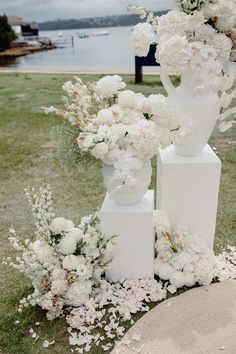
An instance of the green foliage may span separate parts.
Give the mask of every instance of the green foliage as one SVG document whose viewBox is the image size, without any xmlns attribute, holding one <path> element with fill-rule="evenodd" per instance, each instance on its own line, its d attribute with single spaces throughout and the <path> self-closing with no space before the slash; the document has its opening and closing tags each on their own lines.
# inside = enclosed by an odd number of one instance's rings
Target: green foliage
<svg viewBox="0 0 236 354">
<path fill-rule="evenodd" d="M 2 16 L 0 16 L 0 51 L 10 48 L 11 44 L 11 43 L 16 37 L 16 36 L 10 25 L 9 25 L 7 16 L 5 14 Z"/>
</svg>

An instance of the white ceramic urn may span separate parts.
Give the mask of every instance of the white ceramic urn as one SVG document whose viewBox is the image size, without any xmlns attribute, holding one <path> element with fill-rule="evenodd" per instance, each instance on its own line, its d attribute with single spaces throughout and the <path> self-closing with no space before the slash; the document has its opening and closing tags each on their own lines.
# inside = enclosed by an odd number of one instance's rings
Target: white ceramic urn
<svg viewBox="0 0 236 354">
<path fill-rule="evenodd" d="M 181 76 L 181 83 L 176 89 L 173 85 L 168 75 L 162 70 L 161 73 L 161 80 L 168 94 L 168 100 L 175 113 L 176 119 L 179 124 L 191 126 L 191 137 L 182 143 L 178 144 L 174 143 L 175 152 L 180 155 L 185 156 L 197 156 L 202 152 L 208 141 L 214 129 L 216 122 L 216 118 L 219 113 L 219 98 L 217 94 L 213 92 L 209 92 L 201 95 L 194 92 L 191 80 L 191 71 L 187 72 L 186 74 Z"/>
<path fill-rule="evenodd" d="M 150 184 L 152 174 L 152 170 L 151 161 L 149 160 L 145 162 L 144 167 L 132 173 L 132 185 L 129 189 L 118 180 L 114 179 L 115 168 L 111 165 L 103 164 L 102 171 L 104 181 L 104 185 L 106 186 L 110 199 L 114 200 L 114 202 L 120 205 L 134 205 L 140 202 L 147 191 Z"/>
</svg>

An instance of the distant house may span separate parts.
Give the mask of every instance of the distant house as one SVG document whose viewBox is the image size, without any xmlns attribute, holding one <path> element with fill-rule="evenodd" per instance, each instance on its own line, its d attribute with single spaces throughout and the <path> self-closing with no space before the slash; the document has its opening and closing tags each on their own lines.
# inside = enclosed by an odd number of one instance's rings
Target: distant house
<svg viewBox="0 0 236 354">
<path fill-rule="evenodd" d="M 6 16 L 8 17 L 8 21 L 11 26 L 18 37 L 21 37 L 38 36 L 38 32 L 39 32 L 38 28 L 38 24 L 34 22 L 30 23 L 30 22 L 23 21 L 23 20 L 21 17 L 17 16 Z"/>
</svg>

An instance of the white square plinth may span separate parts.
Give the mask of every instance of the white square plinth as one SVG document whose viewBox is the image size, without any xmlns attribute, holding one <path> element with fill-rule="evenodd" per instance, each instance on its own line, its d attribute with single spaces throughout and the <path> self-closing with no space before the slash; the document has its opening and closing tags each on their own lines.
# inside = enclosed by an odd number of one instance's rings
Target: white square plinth
<svg viewBox="0 0 236 354">
<path fill-rule="evenodd" d="M 159 150 L 158 154 L 157 169 L 157 208 L 165 211 L 173 225 L 180 224 L 184 224 L 189 227 L 190 231 L 197 234 L 206 241 L 209 246 L 213 249 L 215 231 L 218 200 L 218 195 L 220 182 L 221 166 L 221 162 L 209 145 L 207 145 L 201 154 L 196 157 L 186 157 L 178 155 L 174 152 L 173 145 L 164 150 Z"/>
<path fill-rule="evenodd" d="M 132 279 L 153 278 L 154 240 L 153 225 L 152 218 L 154 207 L 154 191 L 148 190 L 140 203 L 130 206 L 121 206 L 109 199 L 107 194 L 101 208 L 100 215 L 102 230 L 107 236 L 117 235 L 116 242 L 115 252 L 111 268 L 106 274 L 108 279 L 115 282 L 124 279 Z"/>
</svg>

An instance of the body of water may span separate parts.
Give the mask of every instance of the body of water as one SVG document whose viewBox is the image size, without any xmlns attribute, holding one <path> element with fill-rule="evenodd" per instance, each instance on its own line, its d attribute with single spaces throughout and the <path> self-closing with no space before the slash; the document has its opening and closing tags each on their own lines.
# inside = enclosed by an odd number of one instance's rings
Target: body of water
<svg viewBox="0 0 236 354">
<path fill-rule="evenodd" d="M 132 27 L 112 27 L 101 29 L 79 29 L 67 30 L 61 31 L 64 37 L 60 38 L 58 36 L 59 31 L 40 31 L 40 37 L 48 37 L 52 40 L 64 40 L 68 39 L 69 44 L 63 45 L 59 48 L 47 51 L 39 52 L 0 63 L 0 68 L 39 71 L 54 71 L 65 72 L 69 71 L 90 72 L 134 72 L 134 56 L 131 44 L 131 33 Z M 103 31 L 109 31 L 109 35 L 103 36 L 91 36 L 92 32 Z M 85 33 L 89 35 L 89 38 L 80 39 L 77 33 Z M 70 39 L 72 35 L 74 39 L 74 47 L 72 47 Z M 155 71 L 156 68 L 146 68 L 147 71 Z"/>
</svg>

